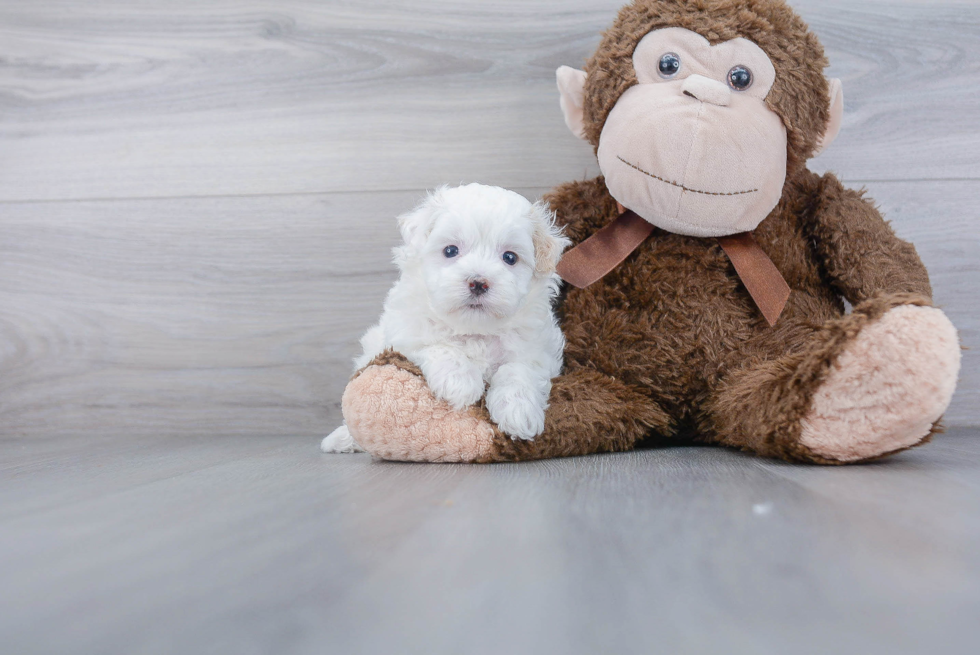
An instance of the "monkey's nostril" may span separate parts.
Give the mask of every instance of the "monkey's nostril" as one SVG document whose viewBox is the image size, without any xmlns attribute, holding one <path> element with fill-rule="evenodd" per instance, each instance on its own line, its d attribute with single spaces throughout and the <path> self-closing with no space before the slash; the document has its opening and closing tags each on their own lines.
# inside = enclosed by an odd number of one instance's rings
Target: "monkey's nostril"
<svg viewBox="0 0 980 655">
<path fill-rule="evenodd" d="M 701 102 L 718 106 L 729 106 L 732 92 L 729 86 L 718 81 L 694 73 L 684 80 L 681 87 L 682 93 Z"/>
</svg>

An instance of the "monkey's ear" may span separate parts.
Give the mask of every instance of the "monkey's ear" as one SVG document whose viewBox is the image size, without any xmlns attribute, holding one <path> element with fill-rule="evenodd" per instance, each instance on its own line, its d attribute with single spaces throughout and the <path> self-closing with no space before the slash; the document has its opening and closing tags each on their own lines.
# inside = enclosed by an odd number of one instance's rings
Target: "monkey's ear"
<svg viewBox="0 0 980 655">
<path fill-rule="evenodd" d="M 560 104 L 566 124 L 575 136 L 586 141 L 584 123 L 584 89 L 586 78 L 586 72 L 566 66 L 561 66 L 556 72 L 558 86 L 560 93 Z"/>
<path fill-rule="evenodd" d="M 548 276 L 554 273 L 562 253 L 572 242 L 563 235 L 561 228 L 555 225 L 555 216 L 546 203 L 539 201 L 533 204 L 531 209 L 532 235 L 532 240 L 534 248 L 535 266 L 534 275 L 540 277 Z"/>
<path fill-rule="evenodd" d="M 826 129 L 823 135 L 818 142 L 814 156 L 821 154 L 832 143 L 839 133 L 841 127 L 843 111 L 843 97 L 842 84 L 840 80 L 835 78 L 829 80 L 829 93 L 830 99 L 829 108 L 830 118 Z"/>
</svg>

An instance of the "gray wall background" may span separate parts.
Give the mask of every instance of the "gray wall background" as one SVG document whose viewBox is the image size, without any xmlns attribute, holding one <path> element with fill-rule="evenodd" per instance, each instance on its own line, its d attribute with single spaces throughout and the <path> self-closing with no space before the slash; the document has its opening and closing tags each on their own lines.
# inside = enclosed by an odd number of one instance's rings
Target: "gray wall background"
<svg viewBox="0 0 980 655">
<path fill-rule="evenodd" d="M 590 147 L 567 133 L 559 110 L 553 70 L 563 64 L 581 67 L 622 2 L 618 0 L 197 2 L 0 0 L 0 437 L 33 439 L 65 434 L 318 435 L 334 427 L 356 340 L 377 315 L 393 274 L 388 251 L 398 238 L 393 218 L 437 184 L 473 181 L 507 186 L 534 198 L 559 182 L 598 174 Z M 958 327 L 966 350 L 959 389 L 946 419 L 950 425 L 980 426 L 980 321 L 980 6 L 976 2 L 892 0 L 803 0 L 792 3 L 820 36 L 846 93 L 841 137 L 810 168 L 836 171 L 849 186 L 866 186 L 900 235 L 915 242 L 932 275 L 937 299 Z"/>
</svg>

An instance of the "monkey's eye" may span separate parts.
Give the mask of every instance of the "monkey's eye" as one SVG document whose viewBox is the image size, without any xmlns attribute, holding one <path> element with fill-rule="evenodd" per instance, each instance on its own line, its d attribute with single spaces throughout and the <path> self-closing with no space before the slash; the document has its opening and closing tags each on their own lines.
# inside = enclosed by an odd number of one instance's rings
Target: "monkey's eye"
<svg viewBox="0 0 980 655">
<path fill-rule="evenodd" d="M 751 86 L 753 79 L 751 71 L 743 66 L 739 65 L 732 68 L 728 74 L 728 81 L 730 86 L 737 91 L 741 91 L 745 90 Z"/>
<path fill-rule="evenodd" d="M 518 257 L 515 253 L 510 251 L 503 252 L 502 258 L 505 263 L 511 266 L 516 265 Z"/>
<path fill-rule="evenodd" d="M 443 253 L 446 258 L 452 258 L 456 256 L 459 251 L 458 247 L 454 245 L 451 245 L 444 248 Z"/>
<path fill-rule="evenodd" d="M 674 53 L 666 53 L 660 58 L 658 66 L 659 72 L 662 77 L 667 78 L 673 77 L 679 71 L 681 63 L 679 56 Z"/>
</svg>

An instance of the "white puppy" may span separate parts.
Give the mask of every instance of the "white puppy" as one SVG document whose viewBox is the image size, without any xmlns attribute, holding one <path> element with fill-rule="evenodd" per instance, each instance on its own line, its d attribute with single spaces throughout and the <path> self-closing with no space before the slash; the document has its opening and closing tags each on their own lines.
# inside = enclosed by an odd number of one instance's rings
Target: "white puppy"
<svg viewBox="0 0 980 655">
<path fill-rule="evenodd" d="M 397 219 L 405 244 L 392 250 L 401 275 L 388 294 L 380 321 L 361 338 L 362 354 L 354 360 L 355 371 L 389 348 L 399 352 L 420 367 L 433 394 L 460 410 L 479 401 L 485 391 L 488 413 L 504 433 L 519 439 L 532 439 L 542 432 L 552 380 L 561 370 L 564 340 L 551 308 L 560 281 L 554 270 L 562 252 L 570 243 L 555 226 L 553 215 L 543 203 L 531 203 L 517 193 L 478 183 L 453 188 L 443 187 L 431 194 L 419 207 Z M 359 450 L 344 424 L 322 441 L 323 452 L 351 452 Z"/>
</svg>

